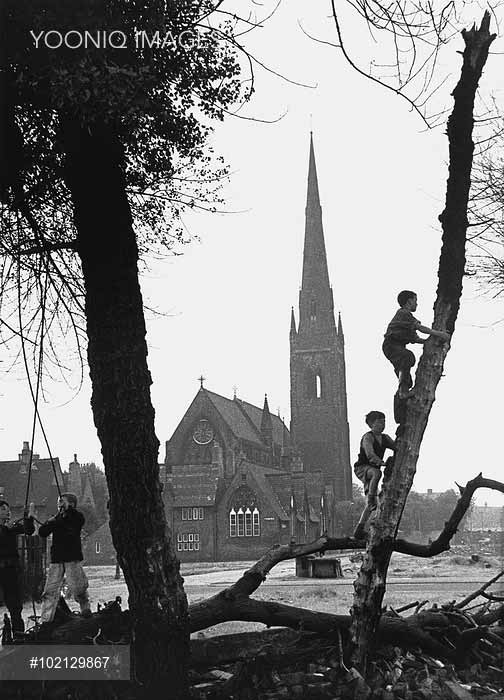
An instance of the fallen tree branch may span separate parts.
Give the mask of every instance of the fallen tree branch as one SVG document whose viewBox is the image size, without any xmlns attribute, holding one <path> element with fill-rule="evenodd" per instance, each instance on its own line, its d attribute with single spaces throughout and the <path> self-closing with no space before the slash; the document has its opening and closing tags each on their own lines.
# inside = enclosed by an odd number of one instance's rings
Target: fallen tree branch
<svg viewBox="0 0 504 700">
<path fill-rule="evenodd" d="M 504 568 L 497 575 L 487 582 L 476 591 L 472 593 L 455 606 L 460 609 L 465 607 L 469 603 L 476 598 L 480 596 L 492 585 L 504 575 Z"/>
</svg>

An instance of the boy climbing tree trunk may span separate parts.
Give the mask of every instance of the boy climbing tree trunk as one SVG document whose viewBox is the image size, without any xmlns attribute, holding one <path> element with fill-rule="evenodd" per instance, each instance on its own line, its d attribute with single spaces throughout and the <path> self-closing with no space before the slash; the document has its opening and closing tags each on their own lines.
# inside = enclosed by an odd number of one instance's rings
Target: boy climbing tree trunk
<svg viewBox="0 0 504 700">
<path fill-rule="evenodd" d="M 376 516 L 371 525 L 365 558 L 355 585 L 352 632 L 354 646 L 354 662 L 365 671 L 368 650 L 379 621 L 392 548 L 407 497 L 412 485 L 421 443 L 442 371 L 449 344 L 436 342 L 435 338 L 429 338 L 425 345 L 416 375 L 415 396 L 406 402 L 402 421 L 397 433 L 395 463 L 393 470 L 386 470 Z M 467 213 L 474 145 L 472 138 L 474 101 L 480 78 L 488 56 L 489 48 L 496 35 L 489 33 L 490 14 L 485 12 L 480 28 L 462 32 L 465 45 L 461 75 L 453 94 L 454 104 L 447 126 L 449 145 L 449 170 L 445 207 L 439 218 L 443 230 L 441 254 L 439 263 L 437 296 L 435 302 L 433 328 L 453 333 L 459 308 L 465 264 L 465 247 L 468 222 Z"/>
</svg>

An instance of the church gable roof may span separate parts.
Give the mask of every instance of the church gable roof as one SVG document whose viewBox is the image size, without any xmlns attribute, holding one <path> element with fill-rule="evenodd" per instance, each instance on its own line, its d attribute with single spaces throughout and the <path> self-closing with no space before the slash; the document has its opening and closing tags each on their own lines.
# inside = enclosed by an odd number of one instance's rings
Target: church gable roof
<svg viewBox="0 0 504 700">
<path fill-rule="evenodd" d="M 173 507 L 193 507 L 214 506 L 219 488 L 219 471 L 209 465 L 184 465 L 182 466 L 174 466 L 171 475 L 168 475 L 166 481 L 173 495 Z"/>
<path fill-rule="evenodd" d="M 220 395 L 205 389 L 206 394 L 236 437 L 260 444 L 261 440 L 260 433 L 250 421 L 240 408 L 238 400 L 232 400 Z"/>
<path fill-rule="evenodd" d="M 272 425 L 272 435 L 273 443 L 282 446 L 285 442 L 285 447 L 290 447 L 290 433 L 281 419 L 276 415 L 270 413 Z M 247 415 L 254 425 L 260 435 L 261 424 L 263 415 L 263 409 L 253 405 L 245 401 L 237 399 L 236 401 Z"/>
</svg>

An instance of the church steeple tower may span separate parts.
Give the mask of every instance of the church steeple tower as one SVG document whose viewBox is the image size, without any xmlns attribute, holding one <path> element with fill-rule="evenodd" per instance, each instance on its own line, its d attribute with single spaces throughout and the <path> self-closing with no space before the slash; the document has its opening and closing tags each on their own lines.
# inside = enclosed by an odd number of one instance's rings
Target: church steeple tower
<svg viewBox="0 0 504 700">
<path fill-rule="evenodd" d="M 337 500 L 351 500 L 352 492 L 346 404 L 344 344 L 341 322 L 341 339 L 335 322 L 333 296 L 329 278 L 313 139 L 310 134 L 310 144 L 302 277 L 302 283 L 299 295 L 299 325 L 295 333 L 295 318 L 291 320 L 290 344 L 291 388 L 291 428 L 293 441 L 301 453 L 305 471 L 322 470 L 327 481 L 333 485 Z"/>
</svg>

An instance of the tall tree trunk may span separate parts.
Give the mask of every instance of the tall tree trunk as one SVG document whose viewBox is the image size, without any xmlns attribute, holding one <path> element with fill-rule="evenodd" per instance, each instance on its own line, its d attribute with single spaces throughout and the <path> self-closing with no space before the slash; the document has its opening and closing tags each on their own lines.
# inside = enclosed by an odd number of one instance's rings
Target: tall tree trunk
<svg viewBox="0 0 504 700">
<path fill-rule="evenodd" d="M 394 542 L 406 500 L 412 485 L 421 443 L 442 371 L 449 345 L 431 337 L 426 344 L 416 373 L 415 397 L 407 402 L 404 419 L 399 427 L 394 469 L 386 471 L 376 517 L 371 525 L 365 558 L 355 584 L 352 635 L 355 644 L 354 661 L 365 671 L 367 654 L 379 621 L 386 582 L 386 577 Z M 467 225 L 467 212 L 474 145 L 472 139 L 474 102 L 479 80 L 488 55 L 489 47 L 495 37 L 489 33 L 490 15 L 486 11 L 481 26 L 462 33 L 465 43 L 461 76 L 453 93 L 454 105 L 447 127 L 449 142 L 449 172 L 445 208 L 439 218 L 443 229 L 442 246 L 438 274 L 439 281 L 434 309 L 434 328 L 453 332 L 459 307 L 465 263 L 465 248 Z"/>
<path fill-rule="evenodd" d="M 109 507 L 112 538 L 129 592 L 129 606 L 133 619 L 133 676 L 144 685 L 147 697 L 165 697 L 169 687 L 171 700 L 187 697 L 187 665 L 189 653 L 187 602 L 169 530 L 166 522 L 159 478 L 158 457 L 159 442 L 154 431 L 154 412 L 150 395 L 151 376 L 148 369 L 145 321 L 137 268 L 138 252 L 125 186 L 123 149 L 112 131 L 99 125 L 82 128 L 71 119 L 62 123 L 62 136 L 66 159 L 65 179 L 72 195 L 78 250 L 81 260 L 86 292 L 85 305 L 88 341 L 88 359 L 92 384 L 92 410 L 101 446 L 110 497 Z"/>
</svg>

